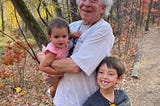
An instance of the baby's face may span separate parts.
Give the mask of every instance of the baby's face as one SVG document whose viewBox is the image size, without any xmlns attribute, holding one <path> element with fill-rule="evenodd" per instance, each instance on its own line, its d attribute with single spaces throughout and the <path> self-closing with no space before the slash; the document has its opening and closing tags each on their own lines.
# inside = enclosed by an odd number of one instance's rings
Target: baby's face
<svg viewBox="0 0 160 106">
<path fill-rule="evenodd" d="M 56 48 L 62 48 L 66 47 L 67 43 L 68 45 L 69 39 L 69 35 L 68 30 L 64 27 L 60 28 L 54 27 L 53 29 L 52 27 L 52 32 L 49 39 L 50 39 L 50 40 L 54 45 Z"/>
<path fill-rule="evenodd" d="M 119 80 L 118 75 L 116 69 L 110 68 L 108 68 L 106 64 L 102 64 L 99 69 L 97 75 L 97 82 L 100 87 L 100 88 L 108 90 L 109 89 L 114 89 L 114 88 L 117 82 L 118 84 L 120 80 L 120 78 Z"/>
</svg>

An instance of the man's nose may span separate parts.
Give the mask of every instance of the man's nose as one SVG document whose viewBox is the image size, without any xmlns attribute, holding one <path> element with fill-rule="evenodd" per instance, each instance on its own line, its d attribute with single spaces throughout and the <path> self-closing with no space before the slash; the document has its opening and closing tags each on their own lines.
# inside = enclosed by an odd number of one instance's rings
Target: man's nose
<svg viewBox="0 0 160 106">
<path fill-rule="evenodd" d="M 85 0 L 85 4 L 86 6 L 90 6 L 91 4 L 91 0 Z"/>
</svg>

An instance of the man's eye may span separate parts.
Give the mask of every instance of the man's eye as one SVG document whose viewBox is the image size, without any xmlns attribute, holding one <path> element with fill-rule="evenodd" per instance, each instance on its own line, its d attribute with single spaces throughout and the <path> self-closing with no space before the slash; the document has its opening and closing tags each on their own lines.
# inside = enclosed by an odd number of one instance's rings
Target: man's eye
<svg viewBox="0 0 160 106">
<path fill-rule="evenodd" d="M 97 0 L 89 0 L 89 1 L 93 3 L 97 3 L 99 1 Z M 87 0 L 82 0 L 80 1 L 86 2 Z"/>
<path fill-rule="evenodd" d="M 95 3 L 99 1 L 97 0 L 91 0 L 91 2 Z"/>
<path fill-rule="evenodd" d="M 103 73 L 103 71 L 98 71 L 98 73 Z"/>
</svg>

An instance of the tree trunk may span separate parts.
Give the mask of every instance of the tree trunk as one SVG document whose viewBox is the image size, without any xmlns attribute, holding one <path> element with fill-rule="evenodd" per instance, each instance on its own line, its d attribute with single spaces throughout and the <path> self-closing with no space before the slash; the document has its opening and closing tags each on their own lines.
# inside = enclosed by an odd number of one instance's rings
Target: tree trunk
<svg viewBox="0 0 160 106">
<path fill-rule="evenodd" d="M 68 1 L 70 0 L 66 0 L 66 5 L 67 15 L 67 19 L 70 24 L 71 20 L 71 16 L 69 11 L 70 11 L 69 7 L 70 8 L 69 2 Z"/>
<path fill-rule="evenodd" d="M 48 43 L 47 38 L 45 34 L 37 22 L 34 18 L 32 14 L 30 12 L 26 6 L 24 1 L 22 0 L 17 0 L 19 1 L 15 0 L 11 0 L 14 6 L 21 17 L 31 32 L 34 37 L 35 40 L 38 45 L 38 46 L 41 50 L 42 46 L 42 44 L 46 45 Z"/>
<path fill-rule="evenodd" d="M 121 13 L 120 15 L 121 11 L 121 3 L 122 1 L 121 0 L 117 0 L 116 5 L 117 9 L 116 7 L 117 11 L 117 15 L 116 13 L 117 17 L 116 15 L 117 19 L 117 23 L 118 21 L 117 25 L 117 29 L 118 27 L 116 34 L 116 36 L 120 38 L 121 33 L 122 33 L 122 29 L 121 18 Z M 121 48 L 120 39 L 118 41 L 118 48 L 119 56 L 121 56 L 122 55 L 121 50 Z"/>
<path fill-rule="evenodd" d="M 76 0 L 70 0 L 71 10 L 72 23 L 74 21 L 76 21 L 80 19 L 80 16 L 77 14 L 75 13 L 78 13 L 77 9 L 78 11 L 77 7 Z"/>
<path fill-rule="evenodd" d="M 55 2 L 56 6 L 55 8 L 56 14 L 56 16 L 59 17 L 64 18 L 62 14 L 62 11 L 57 0 L 52 0 L 54 4 Z"/>
<path fill-rule="evenodd" d="M 149 5 L 147 18 L 146 22 L 145 31 L 149 31 L 149 23 L 151 11 L 152 5 L 153 0 L 150 0 L 150 4 Z"/>
<path fill-rule="evenodd" d="M 2 31 L 6 30 L 5 29 L 4 22 L 4 13 L 3 6 L 3 2 L 1 5 L 1 17 L 2 27 Z"/>
</svg>

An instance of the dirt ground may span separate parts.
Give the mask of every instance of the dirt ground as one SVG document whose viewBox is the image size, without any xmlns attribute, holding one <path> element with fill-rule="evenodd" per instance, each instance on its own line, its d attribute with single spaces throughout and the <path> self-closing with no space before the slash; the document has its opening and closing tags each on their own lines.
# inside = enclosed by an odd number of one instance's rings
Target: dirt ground
<svg viewBox="0 0 160 106">
<path fill-rule="evenodd" d="M 130 78 L 126 78 L 123 86 L 126 91 L 130 97 L 132 102 L 132 106 L 160 106 L 160 55 L 160 27 L 155 27 L 146 32 L 144 32 L 144 36 L 141 43 L 140 48 L 140 63 L 138 73 L 138 79 Z"/>
</svg>

